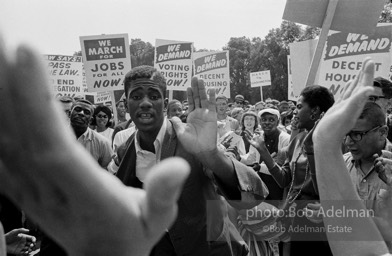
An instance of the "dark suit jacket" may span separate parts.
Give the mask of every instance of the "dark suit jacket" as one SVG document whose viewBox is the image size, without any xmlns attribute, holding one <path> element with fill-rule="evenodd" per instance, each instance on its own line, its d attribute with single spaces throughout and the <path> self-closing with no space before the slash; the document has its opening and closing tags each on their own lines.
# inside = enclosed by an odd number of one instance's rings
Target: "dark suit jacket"
<svg viewBox="0 0 392 256">
<path fill-rule="evenodd" d="M 167 128 L 162 145 L 161 156 L 161 160 L 175 155 L 184 158 L 191 165 L 191 171 L 178 202 L 179 210 L 177 218 L 175 222 L 168 232 L 172 245 L 174 248 L 176 255 L 246 255 L 247 251 L 245 246 L 238 232 L 228 218 L 227 213 L 226 203 L 217 192 L 217 188 L 225 195 L 234 194 L 227 191 L 215 178 L 211 171 L 205 168 L 200 161 L 186 151 L 176 137 L 176 133 L 170 121 L 167 121 Z M 241 200 L 232 204 L 238 206 L 242 204 L 251 207 L 260 203 L 255 200 L 267 197 L 268 191 L 256 173 L 250 168 L 232 159 L 238 178 L 238 194 Z M 141 188 L 142 184 L 136 176 L 136 153 L 133 135 L 124 146 L 119 148 L 118 153 L 121 163 L 117 175 L 120 180 L 127 186 L 137 187 Z M 153 249 L 154 255 L 171 255 L 159 251 L 159 248 Z"/>
</svg>

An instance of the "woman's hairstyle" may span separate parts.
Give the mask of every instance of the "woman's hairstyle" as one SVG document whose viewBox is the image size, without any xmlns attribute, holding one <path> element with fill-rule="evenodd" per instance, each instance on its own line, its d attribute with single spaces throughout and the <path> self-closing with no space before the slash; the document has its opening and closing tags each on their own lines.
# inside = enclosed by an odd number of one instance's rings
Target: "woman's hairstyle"
<svg viewBox="0 0 392 256">
<path fill-rule="evenodd" d="M 238 115 L 238 113 L 243 111 L 243 108 L 236 107 L 232 109 L 231 113 L 231 117 L 236 116 L 234 115 Z"/>
<path fill-rule="evenodd" d="M 308 86 L 301 92 L 301 96 L 303 96 L 303 101 L 307 103 L 310 107 L 311 108 L 319 107 L 321 112 L 326 112 L 334 103 L 334 97 L 332 93 L 325 87 L 324 87 L 317 85 L 311 85 L 313 86 Z"/>
<path fill-rule="evenodd" d="M 291 110 L 281 113 L 281 124 L 284 125 L 285 125 L 285 123 L 287 119 L 291 120 L 293 117 L 293 110 Z"/>
<path fill-rule="evenodd" d="M 99 112 L 104 112 L 108 117 L 108 121 L 106 125 L 106 127 L 110 127 L 112 125 L 111 121 L 112 113 L 109 107 L 102 105 L 98 105 L 95 109 L 93 115 L 92 122 L 91 120 L 91 125 L 97 125 L 96 120 L 97 116 Z"/>
<path fill-rule="evenodd" d="M 258 128 L 259 123 L 257 114 L 252 111 L 248 111 L 248 112 L 243 113 L 241 119 L 240 126 L 241 124 L 241 129 L 244 130 L 245 130 L 244 120 L 246 116 L 253 116 L 255 119 L 254 131 L 257 127 Z"/>
</svg>

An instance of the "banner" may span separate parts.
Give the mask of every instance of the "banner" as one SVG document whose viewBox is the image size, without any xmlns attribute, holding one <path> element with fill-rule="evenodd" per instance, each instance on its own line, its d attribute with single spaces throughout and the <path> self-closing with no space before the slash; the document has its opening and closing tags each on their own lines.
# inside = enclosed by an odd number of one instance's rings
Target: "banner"
<svg viewBox="0 0 392 256">
<path fill-rule="evenodd" d="M 119 90 L 123 90 L 123 81 L 125 74 L 131 70 L 131 64 L 129 47 L 128 34 L 118 34 L 116 35 L 109 35 L 87 36 L 80 37 L 83 58 L 86 75 L 86 79 L 89 92 L 98 92 Z"/>
<path fill-rule="evenodd" d="M 251 87 L 256 87 L 267 86 L 271 85 L 270 69 L 265 71 L 253 72 L 250 73 L 250 77 Z"/>
<path fill-rule="evenodd" d="M 223 95 L 230 99 L 230 84 L 229 61 L 229 51 L 218 51 L 214 52 L 194 52 L 194 69 L 195 75 L 197 75 L 204 80 L 204 83 L 207 90 L 207 95 L 210 89 L 214 89 L 217 96 L 218 95 Z"/>
<path fill-rule="evenodd" d="M 362 63 L 365 57 L 371 57 L 375 63 L 375 76 L 389 77 L 389 73 L 391 60 L 391 49 L 392 27 L 391 25 L 377 27 L 375 33 L 371 36 L 352 33 L 331 31 L 328 36 L 327 43 L 324 49 L 322 57 L 316 78 L 315 83 L 327 87 L 334 95 L 336 100 L 339 98 L 347 82 L 355 77 L 362 68 Z M 297 97 L 305 86 L 307 72 L 309 68 L 317 40 L 309 40 L 307 41 L 290 44 L 291 63 L 293 87 L 293 96 Z"/>
<path fill-rule="evenodd" d="M 168 40 L 156 39 L 155 52 L 154 67 L 163 74 L 166 79 L 167 90 L 171 90 L 186 91 L 191 85 L 192 67 L 192 63 L 193 43 L 189 42 L 172 41 Z"/>
<path fill-rule="evenodd" d="M 49 75 L 49 82 L 53 89 L 53 93 L 55 97 L 68 96 L 72 97 L 79 96 L 84 96 L 86 89 L 83 89 L 83 65 L 81 56 L 75 56 L 53 55 L 44 55 L 44 59 L 47 64 L 48 71 Z"/>
</svg>

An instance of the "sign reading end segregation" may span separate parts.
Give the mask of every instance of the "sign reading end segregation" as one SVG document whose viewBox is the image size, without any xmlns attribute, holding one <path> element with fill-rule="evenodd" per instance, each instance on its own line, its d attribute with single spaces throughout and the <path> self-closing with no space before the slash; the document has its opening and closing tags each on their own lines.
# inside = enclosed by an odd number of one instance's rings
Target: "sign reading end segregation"
<svg viewBox="0 0 392 256">
<path fill-rule="evenodd" d="M 53 93 L 56 97 L 65 96 L 75 97 L 76 96 L 84 96 L 85 92 L 86 92 L 83 88 L 83 65 L 81 56 L 74 56 L 52 55 L 44 55 L 44 59 L 46 62 L 49 75 L 49 82 L 53 88 Z"/>
<path fill-rule="evenodd" d="M 207 88 L 207 94 L 210 89 L 214 89 L 216 94 L 218 95 L 220 94 L 230 98 L 230 87 L 229 64 L 229 51 L 225 51 L 221 52 L 194 52 L 194 67 L 195 75 L 197 75 L 204 80 L 205 87 Z"/>
<path fill-rule="evenodd" d="M 119 90 L 123 90 L 122 82 L 126 73 L 131 69 L 130 55 L 129 48 L 129 43 L 127 34 L 120 34 L 118 35 L 105 35 L 80 37 L 83 58 L 85 66 L 87 83 L 89 92 L 98 92 Z"/>
<path fill-rule="evenodd" d="M 192 67 L 192 63 L 193 43 L 189 42 L 172 41 L 166 40 L 156 39 L 155 55 L 154 66 L 157 70 L 161 72 L 166 79 L 167 90 L 173 90 L 186 91 L 187 87 L 190 87 L 191 83 Z"/>
</svg>

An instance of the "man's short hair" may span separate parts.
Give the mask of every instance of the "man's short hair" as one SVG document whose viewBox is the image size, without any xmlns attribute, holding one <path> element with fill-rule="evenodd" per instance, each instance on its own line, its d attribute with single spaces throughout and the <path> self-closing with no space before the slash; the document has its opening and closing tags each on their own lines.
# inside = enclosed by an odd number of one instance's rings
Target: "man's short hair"
<svg viewBox="0 0 392 256">
<path fill-rule="evenodd" d="M 128 97 L 128 91 L 131 85 L 131 82 L 136 80 L 139 79 L 149 79 L 154 81 L 160 88 L 163 95 L 164 97 L 166 94 L 166 81 L 164 76 L 155 68 L 151 66 L 143 65 L 144 66 L 139 66 L 134 68 L 125 75 L 124 82 L 124 90 L 127 97 Z"/>
<path fill-rule="evenodd" d="M 222 95 L 218 95 L 216 98 L 216 101 L 218 101 L 218 99 L 222 99 L 226 101 L 227 103 L 228 101 L 228 100 L 226 96 Z"/>
<path fill-rule="evenodd" d="M 389 80 L 382 77 L 376 77 L 374 80 L 373 85 L 374 87 L 378 87 L 382 89 L 382 93 L 383 93 L 385 97 L 390 98 L 392 98 L 392 82 Z"/>
<path fill-rule="evenodd" d="M 383 111 L 379 105 L 373 102 L 366 102 L 366 103 L 362 112 L 359 118 L 360 119 L 365 119 L 369 122 L 371 123 L 372 127 L 382 126 L 386 124 L 386 117 Z"/>
</svg>

